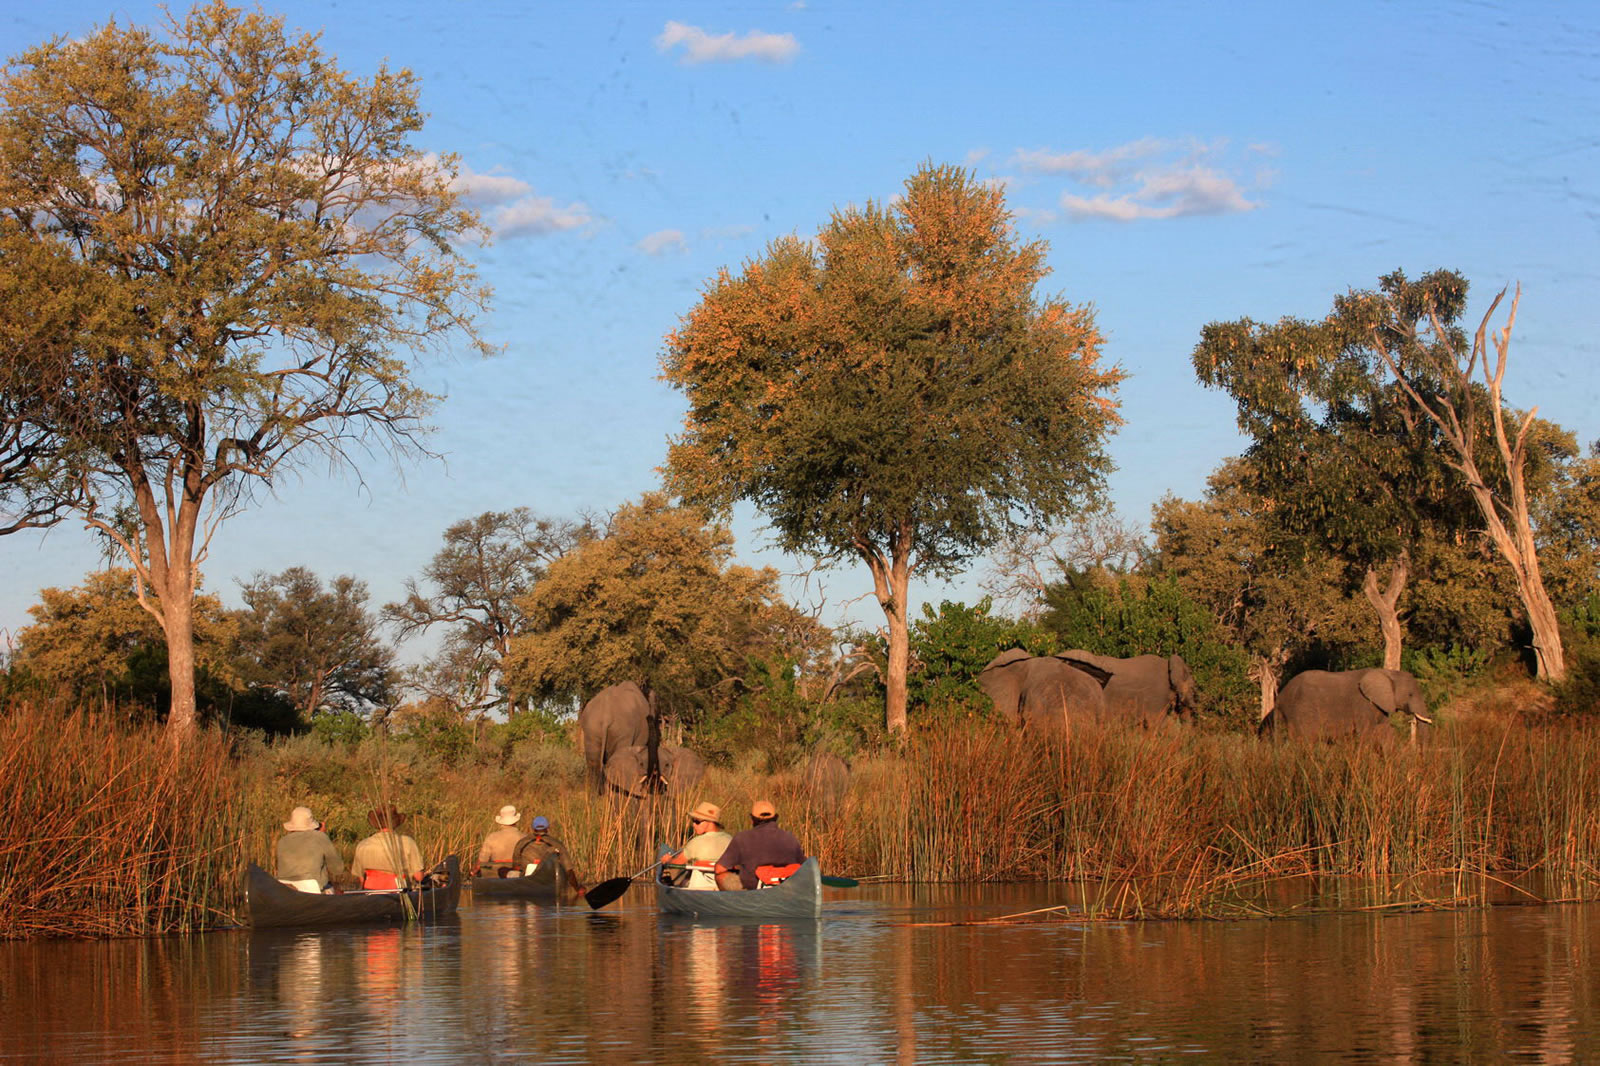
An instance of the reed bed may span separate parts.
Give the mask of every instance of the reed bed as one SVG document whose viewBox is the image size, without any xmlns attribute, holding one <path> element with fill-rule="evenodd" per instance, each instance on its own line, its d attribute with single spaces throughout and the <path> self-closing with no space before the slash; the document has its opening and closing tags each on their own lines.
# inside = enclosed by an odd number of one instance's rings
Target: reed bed
<svg viewBox="0 0 1600 1066">
<path fill-rule="evenodd" d="M 228 921 L 230 904 L 221 873 L 237 864 L 243 812 L 235 766 L 221 737 L 207 734 L 178 750 L 154 730 L 118 727 L 114 716 L 28 703 L 0 711 L 0 939 L 67 935 L 110 936 L 186 932 Z"/>
<path fill-rule="evenodd" d="M 219 923 L 239 914 L 241 875 L 248 861 L 270 866 L 272 845 L 293 805 L 310 805 L 345 854 L 368 832 L 367 810 L 393 801 L 430 859 L 455 851 L 469 864 L 502 803 L 547 816 L 588 882 L 638 871 L 652 863 L 658 843 L 680 843 L 687 833 L 686 810 L 704 799 L 723 805 L 729 830 L 739 830 L 752 800 L 766 797 L 829 873 L 900 881 L 1065 881 L 1082 885 L 1080 917 L 1222 916 L 1272 912 L 1268 886 L 1286 878 L 1360 879 L 1352 906 L 1480 905 L 1511 879 L 1533 875 L 1539 898 L 1600 899 L 1600 724 L 1526 725 L 1511 716 L 1482 716 L 1440 731 L 1437 743 L 1421 749 L 1261 743 L 1253 738 L 1176 728 L 1156 731 L 1083 729 L 1048 739 L 984 725 L 951 725 L 914 732 L 897 747 L 856 757 L 847 789 L 819 790 L 798 770 L 768 774 L 754 755 L 731 767 L 713 767 L 693 793 L 645 802 L 592 794 L 574 748 L 545 742 L 475 750 L 451 763 L 404 739 L 325 742 L 308 737 L 228 748 L 210 735 L 175 753 L 156 732 L 107 728 L 103 717 L 35 708 L 0 719 L 0 936 L 169 932 Z"/>
</svg>

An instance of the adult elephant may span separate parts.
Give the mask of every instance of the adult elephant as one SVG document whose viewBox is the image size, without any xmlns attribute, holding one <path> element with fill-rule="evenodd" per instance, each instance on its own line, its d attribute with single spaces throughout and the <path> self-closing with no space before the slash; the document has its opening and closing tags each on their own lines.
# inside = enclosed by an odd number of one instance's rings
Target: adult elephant
<svg viewBox="0 0 1600 1066">
<path fill-rule="evenodd" d="M 1260 723 L 1259 734 L 1314 740 L 1333 740 L 1353 736 L 1366 741 L 1386 746 L 1398 742 L 1394 715 L 1402 715 L 1408 722 L 1412 739 L 1418 740 L 1432 724 L 1424 696 L 1414 676 L 1405 671 L 1373 668 L 1335 672 L 1309 670 L 1296 675 L 1280 691 L 1275 709 Z"/>
<path fill-rule="evenodd" d="M 648 745 L 634 745 L 615 752 L 605 767 L 606 782 L 614 789 L 627 795 L 642 798 L 654 794 L 679 795 L 692 791 L 704 775 L 706 767 L 702 758 L 690 749 L 672 745 L 662 745 L 657 749 L 658 781 L 653 786 L 648 767 Z"/>
<path fill-rule="evenodd" d="M 1003 717 L 1029 731 L 1052 731 L 1066 728 L 1069 723 L 1103 718 L 1106 710 L 1102 686 L 1110 675 L 1088 663 L 1072 664 L 1053 656 L 1034 656 L 1022 649 L 1011 649 L 995 657 L 978 675 L 977 682 Z"/>
<path fill-rule="evenodd" d="M 648 746 L 660 743 L 651 701 L 638 683 L 628 681 L 612 685 L 602 690 L 587 702 L 579 712 L 578 721 L 590 782 L 597 794 L 603 794 L 607 777 L 607 765 L 620 751 L 636 746 Z"/>
<path fill-rule="evenodd" d="M 1076 667 L 1091 667 L 1110 676 L 1103 689 L 1107 718 L 1152 727 L 1161 725 L 1171 716 L 1187 717 L 1193 714 L 1196 704 L 1196 684 L 1181 655 L 1161 656 L 1149 654 L 1126 658 L 1110 657 L 1075 648 L 1055 656 Z"/>
</svg>

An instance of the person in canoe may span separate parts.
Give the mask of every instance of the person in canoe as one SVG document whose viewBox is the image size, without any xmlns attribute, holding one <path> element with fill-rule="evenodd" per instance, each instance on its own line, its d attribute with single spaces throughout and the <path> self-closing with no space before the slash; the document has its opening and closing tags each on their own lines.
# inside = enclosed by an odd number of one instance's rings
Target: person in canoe
<svg viewBox="0 0 1600 1066">
<path fill-rule="evenodd" d="M 351 865 L 351 873 L 365 889 L 391 890 L 404 888 L 407 883 L 421 882 L 423 875 L 423 861 L 416 841 L 410 836 L 398 832 L 406 819 L 392 804 L 385 804 L 368 812 L 368 821 L 377 831 L 357 843 Z"/>
<path fill-rule="evenodd" d="M 757 800 L 751 807 L 751 827 L 734 836 L 715 866 L 715 880 L 718 888 L 724 890 L 753 890 L 766 885 L 776 884 L 799 867 L 805 860 L 805 854 L 797 838 L 779 826 L 777 811 L 769 800 Z"/>
<path fill-rule="evenodd" d="M 693 890 L 716 890 L 715 870 L 716 864 L 733 838 L 725 830 L 721 822 L 721 808 L 705 801 L 689 813 L 693 835 L 682 849 L 664 861 L 663 878 L 677 887 Z"/>
<path fill-rule="evenodd" d="M 474 876 L 503 877 L 520 875 L 522 869 L 514 864 L 513 857 L 523 835 L 518 827 L 522 817 L 521 812 L 513 805 L 502 806 L 494 819 L 498 827 L 487 835 L 480 850 L 473 872 Z"/>
<path fill-rule="evenodd" d="M 578 879 L 567 850 L 561 842 L 549 834 L 549 820 L 541 815 L 534 818 L 531 824 L 530 832 L 519 840 L 513 852 L 512 861 L 515 868 L 521 871 L 523 876 L 529 875 L 544 861 L 551 857 L 559 859 L 570 883 L 580 896 L 585 890 Z"/>
<path fill-rule="evenodd" d="M 276 877 L 285 884 L 304 892 L 319 893 L 327 891 L 332 880 L 345 872 L 343 860 L 308 807 L 298 806 L 292 811 L 290 820 L 284 823 L 285 834 L 276 843 Z"/>
</svg>

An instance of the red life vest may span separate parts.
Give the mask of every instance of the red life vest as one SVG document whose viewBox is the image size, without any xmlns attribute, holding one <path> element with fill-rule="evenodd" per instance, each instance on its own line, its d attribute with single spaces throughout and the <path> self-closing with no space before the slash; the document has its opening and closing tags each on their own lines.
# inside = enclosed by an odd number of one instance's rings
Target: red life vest
<svg viewBox="0 0 1600 1066">
<path fill-rule="evenodd" d="M 368 870 L 364 872 L 363 888 L 369 890 L 396 890 L 403 887 L 401 880 L 397 875 L 388 871 Z"/>
</svg>

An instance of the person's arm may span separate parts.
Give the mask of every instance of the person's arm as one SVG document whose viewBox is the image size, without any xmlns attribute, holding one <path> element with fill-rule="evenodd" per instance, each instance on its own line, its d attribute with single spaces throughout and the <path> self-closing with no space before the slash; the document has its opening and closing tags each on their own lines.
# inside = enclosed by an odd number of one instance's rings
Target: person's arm
<svg viewBox="0 0 1600 1066">
<path fill-rule="evenodd" d="M 337 849 L 325 835 L 323 839 L 324 849 L 324 862 L 330 881 L 339 877 L 344 873 L 344 863 Z"/>
</svg>

